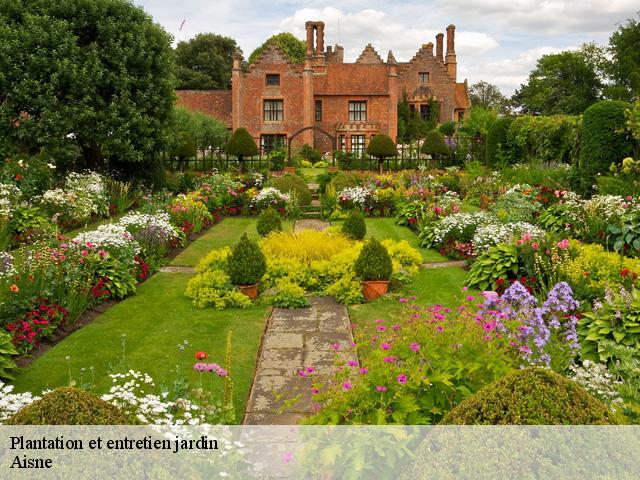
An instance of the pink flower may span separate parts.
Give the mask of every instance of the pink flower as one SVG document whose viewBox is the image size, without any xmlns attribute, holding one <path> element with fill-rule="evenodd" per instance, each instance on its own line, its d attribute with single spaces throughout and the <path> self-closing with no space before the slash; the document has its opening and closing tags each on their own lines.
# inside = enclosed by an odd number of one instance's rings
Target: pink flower
<svg viewBox="0 0 640 480">
<path fill-rule="evenodd" d="M 389 350 L 391 347 L 391 345 L 387 343 L 383 343 L 381 346 L 382 349 L 385 350 Z"/>
<path fill-rule="evenodd" d="M 367 374 L 369 370 L 367 369 L 369 368 L 364 367 L 362 368 L 360 368 L 359 373 L 363 375 Z"/>
<path fill-rule="evenodd" d="M 392 326 L 392 328 L 394 331 L 398 331 L 400 328 L 400 324 L 396 324 Z"/>
<path fill-rule="evenodd" d="M 526 233 L 522 235 L 522 240 L 525 242 L 531 241 L 532 237 L 530 233 Z"/>
<path fill-rule="evenodd" d="M 568 248 L 569 248 L 569 243 L 568 239 L 563 239 L 557 243 L 558 248 L 565 250 Z"/>
<path fill-rule="evenodd" d="M 291 462 L 293 458 L 293 456 L 292 452 L 286 452 L 285 454 L 284 452 L 283 459 L 284 463 L 288 463 L 287 464 Z"/>
<path fill-rule="evenodd" d="M 420 350 L 420 346 L 417 342 L 413 342 L 409 347 L 412 351 L 417 352 Z"/>
<path fill-rule="evenodd" d="M 531 245 L 534 251 L 538 251 L 539 247 L 538 243 L 537 242 L 533 242 Z"/>
<path fill-rule="evenodd" d="M 315 371 L 316 370 L 312 367 L 307 367 L 306 370 L 308 373 L 311 373 Z"/>
<path fill-rule="evenodd" d="M 348 363 L 348 365 L 352 367 L 357 366 L 357 362 L 353 360 L 349 360 Z"/>
<path fill-rule="evenodd" d="M 406 303 L 408 300 L 405 298 L 400 298 L 399 301 L 401 303 Z"/>
<path fill-rule="evenodd" d="M 482 295 L 487 301 L 491 302 L 497 300 L 499 296 L 497 292 L 493 291 L 484 291 L 483 290 Z"/>
<path fill-rule="evenodd" d="M 313 389 L 312 387 L 312 394 L 315 395 L 319 394 L 320 390 L 319 389 L 314 387 Z"/>
<path fill-rule="evenodd" d="M 394 356 L 385 356 L 387 357 L 383 357 L 383 361 L 388 363 L 392 363 L 396 361 L 398 357 Z"/>
<path fill-rule="evenodd" d="M 471 295 L 470 295 L 466 297 L 466 300 L 469 301 L 473 301 L 475 298 L 475 296 Z"/>
<path fill-rule="evenodd" d="M 634 200 L 633 199 L 633 196 L 630 196 L 630 195 L 626 197 L 625 200 L 630 201 Z"/>
<path fill-rule="evenodd" d="M 352 384 L 348 382 L 344 382 L 342 386 L 344 388 L 342 389 L 348 390 L 352 388 L 353 388 L 353 386 Z"/>
<path fill-rule="evenodd" d="M 379 325 L 377 328 L 378 331 L 382 332 L 386 331 L 386 327 L 383 325 Z"/>
<path fill-rule="evenodd" d="M 379 385 L 375 387 L 378 392 L 385 392 L 387 391 L 387 387 L 386 386 Z"/>
<path fill-rule="evenodd" d="M 436 329 L 438 332 L 442 332 L 444 331 L 444 327 L 442 325 L 438 325 L 437 324 Z"/>
<path fill-rule="evenodd" d="M 340 344 L 338 343 L 334 343 L 332 346 L 332 347 L 335 351 L 340 350 Z"/>
<path fill-rule="evenodd" d="M 407 377 L 405 374 L 401 374 L 397 376 L 397 382 L 402 385 L 406 384 L 407 382 Z"/>
<path fill-rule="evenodd" d="M 298 372 L 298 376 L 302 377 L 306 377 L 307 376 L 307 372 L 303 371 L 305 370 L 301 370 L 299 371 Z"/>
</svg>

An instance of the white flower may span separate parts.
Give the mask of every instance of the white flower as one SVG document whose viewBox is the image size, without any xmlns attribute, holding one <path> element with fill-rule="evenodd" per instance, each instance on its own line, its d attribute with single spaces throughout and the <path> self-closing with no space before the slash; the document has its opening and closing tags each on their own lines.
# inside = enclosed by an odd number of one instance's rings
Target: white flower
<svg viewBox="0 0 640 480">
<path fill-rule="evenodd" d="M 347 187 L 338 192 L 337 196 L 340 201 L 350 201 L 361 206 L 363 206 L 368 198 L 371 197 L 372 193 L 369 189 L 364 187 L 357 186 L 355 187 Z"/>
<path fill-rule="evenodd" d="M 277 189 L 273 187 L 269 187 L 260 191 L 252 200 L 252 205 L 257 206 L 263 206 L 274 205 L 284 201 L 287 202 L 291 199 L 289 195 L 281 192 Z"/>
<path fill-rule="evenodd" d="M 56 165 L 55 165 L 51 163 L 47 163 L 48 168 L 52 170 L 56 169 Z"/>
</svg>

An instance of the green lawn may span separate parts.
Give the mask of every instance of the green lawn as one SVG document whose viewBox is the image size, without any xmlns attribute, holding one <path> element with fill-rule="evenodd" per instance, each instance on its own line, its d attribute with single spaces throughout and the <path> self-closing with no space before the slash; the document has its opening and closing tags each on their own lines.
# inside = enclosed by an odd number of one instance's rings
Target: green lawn
<svg viewBox="0 0 640 480">
<path fill-rule="evenodd" d="M 256 223 L 257 219 L 254 217 L 232 217 L 226 218 L 221 222 L 213 227 L 207 232 L 191 244 L 186 250 L 182 252 L 171 261 L 169 265 L 178 266 L 196 266 L 201 258 L 213 249 L 231 245 L 237 242 L 240 237 L 243 233 L 247 233 L 248 237 L 254 239 L 259 239 L 256 229 Z M 293 222 L 285 219 L 282 223 L 284 231 L 293 231 Z"/>
<path fill-rule="evenodd" d="M 242 419 L 254 372 L 256 359 L 261 337 L 265 326 L 266 310 L 263 306 L 242 310 L 234 309 L 223 311 L 195 308 L 183 294 L 190 275 L 179 273 L 158 273 L 140 287 L 138 294 L 114 306 L 94 321 L 71 335 L 47 352 L 16 378 L 16 390 L 38 392 L 46 389 L 68 384 L 70 365 L 72 380 L 81 383 L 81 369 L 85 368 L 84 383 L 91 379 L 90 366 L 94 368 L 95 392 L 105 393 L 112 383 L 106 374 L 126 371 L 132 369 L 147 373 L 153 377 L 157 385 L 171 385 L 177 377 L 176 367 L 190 380 L 192 385 L 198 385 L 198 374 L 192 370 L 197 350 L 209 353 L 209 361 L 224 365 L 226 337 L 228 331 L 233 329 L 232 354 L 232 372 L 235 386 L 234 399 L 239 421 Z M 122 364 L 122 335 L 126 334 L 125 360 Z M 182 353 L 177 346 L 185 340 L 191 345 Z M 223 381 L 216 378 L 215 386 L 221 397 Z"/>
<path fill-rule="evenodd" d="M 327 168 L 300 168 L 303 177 L 309 181 L 312 182 L 316 180 L 318 175 L 319 175 L 323 174 L 327 172 Z"/>
<path fill-rule="evenodd" d="M 406 227 L 401 227 L 396 225 L 393 218 L 366 218 L 367 238 L 373 236 L 379 240 L 390 239 L 398 241 L 403 240 L 408 241 L 411 246 L 419 250 L 425 262 L 440 262 L 448 259 L 433 249 L 428 250 L 420 247 L 418 236 Z M 342 222 L 332 222 L 332 224 L 338 225 Z"/>
<path fill-rule="evenodd" d="M 415 302 L 421 305 L 441 304 L 450 307 L 455 307 L 458 303 L 467 293 L 462 291 L 466 277 L 467 272 L 460 267 L 445 267 L 447 268 L 423 269 L 415 276 L 410 284 L 403 286 L 400 292 L 401 297 L 416 297 Z M 402 306 L 397 296 L 390 296 L 376 301 L 359 305 L 349 306 L 349 313 L 353 324 L 362 325 L 373 322 L 377 319 L 391 319 L 400 315 Z"/>
</svg>

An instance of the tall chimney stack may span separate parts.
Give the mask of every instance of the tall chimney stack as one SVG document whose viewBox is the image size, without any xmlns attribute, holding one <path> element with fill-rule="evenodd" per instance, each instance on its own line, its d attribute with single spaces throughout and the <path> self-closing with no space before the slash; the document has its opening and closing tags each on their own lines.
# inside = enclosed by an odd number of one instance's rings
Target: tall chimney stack
<svg viewBox="0 0 640 480">
<path fill-rule="evenodd" d="M 457 63 L 455 51 L 455 25 L 449 25 L 446 30 L 447 32 L 447 43 L 446 60 L 445 65 L 447 69 L 452 82 L 457 82 Z"/>
<path fill-rule="evenodd" d="M 436 36 L 436 57 L 438 61 L 442 64 L 444 64 L 443 49 L 444 34 L 439 32 Z"/>
<path fill-rule="evenodd" d="M 313 56 L 315 48 L 314 47 L 314 24 L 310 21 L 305 22 L 306 36 L 306 56 Z"/>
</svg>

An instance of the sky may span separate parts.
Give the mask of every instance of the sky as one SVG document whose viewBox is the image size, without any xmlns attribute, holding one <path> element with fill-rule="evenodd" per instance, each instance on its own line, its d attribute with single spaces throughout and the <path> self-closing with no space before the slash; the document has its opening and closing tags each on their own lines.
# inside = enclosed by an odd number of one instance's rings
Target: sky
<svg viewBox="0 0 640 480">
<path fill-rule="evenodd" d="M 435 35 L 451 24 L 456 25 L 456 48 L 458 67 L 458 82 L 468 78 L 469 84 L 483 80 L 497 85 L 506 95 L 510 95 L 525 81 L 540 56 L 578 47 L 587 41 L 607 45 L 610 34 L 629 18 L 637 18 L 640 7 L 638 0 L 416 0 L 403 1 L 387 0 L 340 0 L 335 2 L 275 0 L 133 0 L 141 6 L 178 41 L 185 41 L 200 33 L 211 32 L 234 38 L 244 52 L 245 58 L 271 35 L 281 32 L 291 32 L 301 39 L 305 38 L 304 22 L 308 20 L 325 21 L 325 45 L 341 44 L 345 49 L 345 61 L 353 63 L 368 42 L 372 44 L 384 60 L 391 49 L 398 61 L 409 61 L 423 43 L 435 42 Z"/>
</svg>

